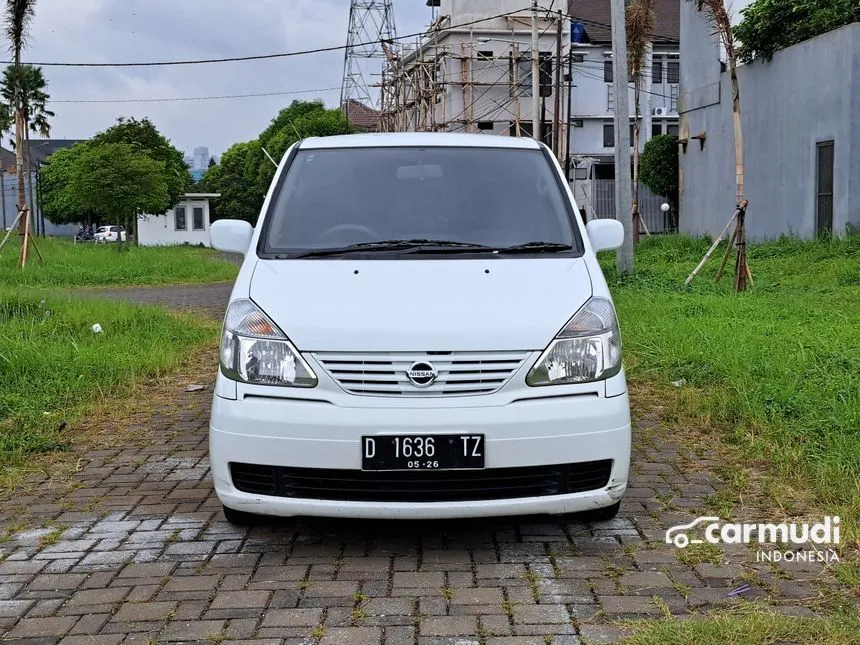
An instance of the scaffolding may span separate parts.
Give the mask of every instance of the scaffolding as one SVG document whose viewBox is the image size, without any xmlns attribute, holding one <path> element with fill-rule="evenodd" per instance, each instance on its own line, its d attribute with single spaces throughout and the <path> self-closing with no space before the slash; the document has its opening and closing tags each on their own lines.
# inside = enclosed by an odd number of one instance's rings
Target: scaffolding
<svg viewBox="0 0 860 645">
<path fill-rule="evenodd" d="M 490 130 L 494 133 L 515 136 L 532 136 L 531 108 L 523 109 L 522 98 L 526 98 L 526 107 L 531 105 L 531 48 L 529 43 L 532 16 L 505 16 L 505 27 L 479 28 L 480 24 L 466 30 L 451 29 L 450 16 L 437 17 L 420 39 L 412 45 L 401 46 L 400 51 L 388 50 L 381 91 L 384 107 L 381 123 L 385 131 L 403 132 L 414 131 L 480 132 Z M 546 106 L 545 134 L 560 132 L 557 154 L 561 155 L 566 133 L 565 104 L 557 111 L 550 101 Z M 556 48 L 555 40 L 560 18 L 553 13 L 539 17 L 538 24 L 542 36 L 548 33 L 553 37 L 552 49 Z M 553 54 L 554 65 L 564 64 L 564 58 Z M 562 91 L 561 83 L 554 82 L 554 92 Z M 485 43 L 496 43 L 491 52 Z M 548 42 L 543 40 L 543 50 L 549 49 Z M 549 143 L 552 136 L 543 138 Z M 499 43 L 505 43 L 500 52 Z"/>
</svg>

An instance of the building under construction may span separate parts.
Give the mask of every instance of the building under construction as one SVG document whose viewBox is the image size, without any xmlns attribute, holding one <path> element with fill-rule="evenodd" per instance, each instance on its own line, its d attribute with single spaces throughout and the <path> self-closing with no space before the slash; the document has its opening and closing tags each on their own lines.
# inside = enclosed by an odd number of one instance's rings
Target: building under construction
<svg viewBox="0 0 860 645">
<path fill-rule="evenodd" d="M 569 42 L 569 22 L 561 13 L 527 8 L 524 0 L 427 0 L 437 13 L 428 31 L 416 42 L 387 48 L 387 64 L 383 73 L 380 129 L 386 131 L 423 131 L 478 132 L 516 136 L 533 136 L 532 52 L 533 48 L 533 21 L 537 24 L 539 61 L 539 107 L 542 139 L 563 159 L 566 155 L 566 93 L 562 91 L 563 71 L 555 62 L 564 59 L 560 54 Z"/>
</svg>

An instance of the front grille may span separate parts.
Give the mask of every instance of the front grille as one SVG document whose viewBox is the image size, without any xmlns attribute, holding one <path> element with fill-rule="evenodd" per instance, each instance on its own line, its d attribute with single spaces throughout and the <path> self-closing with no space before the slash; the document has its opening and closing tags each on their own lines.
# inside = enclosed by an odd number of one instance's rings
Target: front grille
<svg viewBox="0 0 860 645">
<path fill-rule="evenodd" d="M 502 387 L 530 355 L 529 351 L 509 351 L 505 352 L 442 352 L 408 353 L 384 352 L 358 353 L 347 352 L 343 353 L 328 352 L 316 353 L 314 357 L 334 380 L 346 391 L 353 394 L 385 396 L 460 396 L 492 393 Z M 430 362 L 438 373 L 436 380 L 428 387 L 418 387 L 409 380 L 407 372 L 415 362 Z"/>
<path fill-rule="evenodd" d="M 299 468 L 230 463 L 230 469 L 234 487 L 243 492 L 280 497 L 344 501 L 418 502 L 468 501 L 547 496 L 596 490 L 607 486 L 611 472 L 612 459 L 551 466 L 489 469 L 472 471 L 375 472 L 355 470 Z"/>
</svg>

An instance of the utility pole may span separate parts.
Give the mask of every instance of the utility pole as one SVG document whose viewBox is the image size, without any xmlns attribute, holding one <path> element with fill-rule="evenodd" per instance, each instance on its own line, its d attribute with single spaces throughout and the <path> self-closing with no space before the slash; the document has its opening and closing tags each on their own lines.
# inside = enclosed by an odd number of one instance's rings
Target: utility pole
<svg viewBox="0 0 860 645">
<path fill-rule="evenodd" d="M 572 147 L 571 143 L 572 137 L 571 117 L 572 111 L 573 79 L 572 75 L 573 67 L 573 43 L 571 42 L 569 46 L 568 58 L 567 107 L 566 113 L 565 144 L 565 175 L 568 182 L 570 181 L 570 174 L 572 158 Z"/>
<path fill-rule="evenodd" d="M 625 6 L 625 0 L 610 0 L 612 36 L 613 76 L 615 98 L 614 111 L 615 176 L 614 182 L 616 219 L 620 220 L 624 228 L 623 245 L 617 250 L 617 268 L 620 275 L 632 274 L 634 266 L 633 255 L 633 238 L 631 205 L 632 201 L 630 118 L 628 87 Z"/>
<path fill-rule="evenodd" d="M 532 0 L 532 32 L 531 55 L 532 85 L 532 134 L 535 139 L 541 141 L 540 104 L 539 73 L 539 49 L 538 26 L 538 11 L 537 0 Z"/>
<path fill-rule="evenodd" d="M 3 231 L 5 232 L 7 226 L 6 209 L 6 205 L 5 178 L 5 167 L 0 166 L 0 193 L 2 193 L 2 213 Z"/>
<path fill-rule="evenodd" d="M 562 13 L 559 9 L 557 20 L 555 68 L 554 99 L 553 126 L 553 152 L 558 160 L 562 161 L 562 149 L 560 144 L 561 116 L 561 80 L 562 58 Z"/>
</svg>

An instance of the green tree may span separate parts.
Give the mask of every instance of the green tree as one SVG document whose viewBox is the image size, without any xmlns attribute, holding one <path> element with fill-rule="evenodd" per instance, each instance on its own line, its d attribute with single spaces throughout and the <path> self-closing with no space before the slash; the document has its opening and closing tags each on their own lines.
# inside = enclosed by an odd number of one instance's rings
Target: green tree
<svg viewBox="0 0 860 645">
<path fill-rule="evenodd" d="M 860 21 L 860 4 L 855 0 L 755 0 L 740 12 L 743 19 L 733 30 L 735 38 L 741 41 L 738 57 L 746 63 L 756 59 L 770 60 L 777 51 L 851 23 Z"/>
<path fill-rule="evenodd" d="M 73 164 L 69 188 L 70 197 L 76 205 L 99 214 L 108 221 L 116 221 L 118 225 L 125 225 L 126 231 L 131 232 L 130 223 L 135 222 L 140 214 L 165 212 L 170 207 L 170 196 L 162 162 L 155 160 L 135 146 L 124 143 L 107 143 L 100 145 L 88 145 Z M 121 246 L 121 236 L 117 235 L 118 246 Z"/>
<path fill-rule="evenodd" d="M 678 137 L 674 135 L 662 135 L 654 137 L 645 144 L 641 159 L 641 181 L 655 194 L 665 197 L 670 203 L 673 222 L 673 227 L 677 228 L 677 211 L 679 191 Z"/>
<path fill-rule="evenodd" d="M 222 155 L 220 164 L 208 168 L 200 182 L 201 191 L 207 192 L 220 193 L 221 197 L 213 201 L 210 206 L 212 220 L 223 219 L 241 219 L 253 224 L 256 222 L 263 199 L 256 187 L 256 183 L 248 170 L 253 147 L 251 142 L 234 144 Z"/>
<path fill-rule="evenodd" d="M 192 185 L 193 181 L 181 151 L 174 147 L 167 138 L 162 135 L 148 118 L 139 119 L 120 117 L 115 125 L 95 135 L 91 141 L 96 145 L 123 143 L 132 145 L 152 159 L 161 163 L 168 188 L 169 201 L 163 210 L 150 212 L 163 212 L 172 207 L 181 200 L 184 194 Z"/>
<path fill-rule="evenodd" d="M 199 184 L 208 192 L 221 193 L 222 197 L 214 202 L 212 208 L 212 219 L 227 218 L 237 218 L 255 224 L 276 169 L 266 153 L 276 160 L 280 160 L 291 145 L 303 138 L 313 136 L 327 136 L 354 132 L 339 109 L 326 109 L 321 101 L 300 101 L 296 100 L 278 114 L 256 140 L 234 145 L 223 155 L 219 164 L 209 168 Z"/>
<path fill-rule="evenodd" d="M 76 196 L 70 188 L 74 171 L 79 159 L 88 149 L 89 143 L 79 143 L 71 147 L 58 150 L 47 158 L 40 172 L 41 192 L 41 203 L 42 211 L 47 219 L 56 224 L 69 224 L 94 220 L 99 220 L 101 216 L 86 207 L 76 200 Z"/>
</svg>

